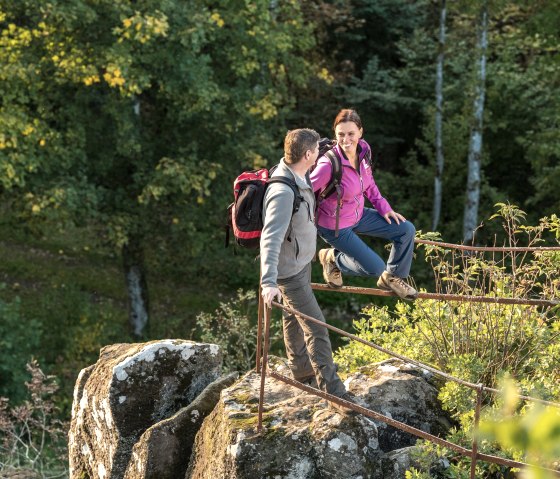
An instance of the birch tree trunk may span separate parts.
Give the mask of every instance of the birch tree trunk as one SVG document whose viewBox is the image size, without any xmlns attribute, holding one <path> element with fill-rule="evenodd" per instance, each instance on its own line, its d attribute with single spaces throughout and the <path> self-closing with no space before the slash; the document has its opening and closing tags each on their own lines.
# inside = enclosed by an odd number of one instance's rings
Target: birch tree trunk
<svg viewBox="0 0 560 479">
<path fill-rule="evenodd" d="M 128 244 L 124 245 L 122 249 L 123 264 L 125 279 L 128 295 L 128 303 L 129 323 L 133 333 L 136 337 L 140 338 L 144 336 L 149 326 L 149 299 L 147 281 L 144 260 L 144 251 L 140 238 L 132 233 L 130 233 Z M 141 105 L 140 100 L 137 96 L 133 96 L 132 106 L 137 122 L 137 131 L 140 136 L 141 122 Z"/>
<path fill-rule="evenodd" d="M 487 39 L 488 21 L 488 15 L 487 0 L 484 0 L 481 9 L 481 19 L 480 30 L 478 40 L 478 50 L 480 54 L 479 67 L 476 94 L 474 104 L 474 120 L 471 132 L 468 157 L 468 173 L 463 225 L 463 243 L 471 243 L 474 239 L 474 232 L 478 224 L 478 209 L 480 196 L 481 174 L 482 131 L 485 96 L 486 64 L 486 54 L 488 43 Z"/>
<path fill-rule="evenodd" d="M 441 213 L 442 193 L 442 178 L 444 166 L 444 158 L 442 140 L 442 120 L 443 98 L 443 71 L 445 44 L 446 0 L 441 0 L 440 21 L 438 48 L 436 79 L 436 103 L 435 126 L 436 171 L 434 181 L 434 197 L 433 214 L 432 231 L 437 231 L 438 226 Z"/>
<path fill-rule="evenodd" d="M 123 247 L 122 252 L 125 279 L 128 295 L 129 317 L 129 321 L 133 334 L 140 338 L 146 333 L 149 325 L 148 300 L 148 291 L 144 263 L 143 249 L 139 242 L 134 239 L 130 239 L 128 244 Z"/>
</svg>

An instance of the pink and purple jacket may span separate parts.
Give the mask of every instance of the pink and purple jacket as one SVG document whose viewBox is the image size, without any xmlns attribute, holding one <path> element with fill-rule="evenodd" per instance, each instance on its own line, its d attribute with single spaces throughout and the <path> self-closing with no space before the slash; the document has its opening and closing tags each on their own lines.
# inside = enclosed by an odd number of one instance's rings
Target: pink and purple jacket
<svg viewBox="0 0 560 479">
<path fill-rule="evenodd" d="M 360 161 L 359 166 L 359 173 L 355 170 L 337 145 L 332 149 L 341 161 L 342 166 L 341 195 L 341 205 L 339 213 L 339 228 L 345 228 L 353 226 L 362 218 L 364 206 L 364 196 L 368 199 L 376 210 L 382 215 L 392 210 L 391 206 L 381 194 L 374 180 L 370 164 L 365 158 L 370 146 L 363 140 L 359 140 L 358 153 Z M 317 222 L 320 227 L 334 230 L 336 226 L 336 212 L 337 194 L 335 192 L 320 202 L 317 209 Z M 331 164 L 328 158 L 324 156 L 319 158 L 316 166 L 310 174 L 310 178 L 315 192 L 322 190 L 328 183 L 331 177 Z"/>
</svg>

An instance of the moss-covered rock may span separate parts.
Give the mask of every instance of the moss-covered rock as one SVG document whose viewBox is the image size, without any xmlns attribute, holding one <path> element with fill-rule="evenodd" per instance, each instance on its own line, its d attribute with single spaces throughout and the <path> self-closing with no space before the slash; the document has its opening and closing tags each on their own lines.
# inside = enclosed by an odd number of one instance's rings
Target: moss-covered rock
<svg viewBox="0 0 560 479">
<path fill-rule="evenodd" d="M 387 471 L 398 471 L 403 474 L 405 465 L 409 464 L 408 450 L 390 452 L 415 443 L 416 438 L 363 416 L 342 414 L 330 408 L 324 400 L 268 377 L 265 384 L 263 431 L 257 432 L 260 375 L 250 372 L 231 387 L 224 390 L 221 399 L 212 413 L 205 420 L 196 438 L 190 463 L 185 479 L 360 479 L 373 479 L 404 476 L 388 476 Z M 369 408 L 430 432 L 441 429 L 441 409 L 437 402 L 437 391 L 423 371 L 400 362 L 388 361 L 371 366 L 368 370 L 349 375 L 345 383 Z M 275 368 L 280 367 L 275 357 Z"/>
<path fill-rule="evenodd" d="M 70 477 L 112 479 L 123 478 L 130 459 L 133 446 L 149 427 L 169 417 L 192 402 L 206 386 L 219 376 L 223 357 L 217 345 L 178 340 L 163 340 L 136 344 L 116 344 L 102 349 L 97 363 L 80 372 L 75 388 L 69 439 Z"/>
</svg>

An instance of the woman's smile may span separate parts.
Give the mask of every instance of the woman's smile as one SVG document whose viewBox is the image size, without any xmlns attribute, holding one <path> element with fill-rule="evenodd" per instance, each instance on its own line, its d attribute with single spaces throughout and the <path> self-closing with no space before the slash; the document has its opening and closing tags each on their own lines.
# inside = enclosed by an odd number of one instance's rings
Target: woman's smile
<svg viewBox="0 0 560 479">
<path fill-rule="evenodd" d="M 352 152 L 356 150 L 358 142 L 362 135 L 362 129 L 357 126 L 352 120 L 347 122 L 342 122 L 337 125 L 335 129 L 335 133 L 338 144 L 347 152 Z"/>
</svg>

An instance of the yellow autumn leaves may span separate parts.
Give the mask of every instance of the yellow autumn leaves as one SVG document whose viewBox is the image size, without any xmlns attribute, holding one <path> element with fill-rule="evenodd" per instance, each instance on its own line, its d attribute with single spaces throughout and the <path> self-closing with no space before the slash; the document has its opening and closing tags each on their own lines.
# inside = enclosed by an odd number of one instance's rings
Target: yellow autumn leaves
<svg viewBox="0 0 560 479">
<path fill-rule="evenodd" d="M 106 71 L 103 76 L 104 80 L 112 87 L 116 87 L 124 85 L 125 81 L 124 77 L 122 75 L 120 68 L 114 65 L 109 65 Z"/>
<path fill-rule="evenodd" d="M 167 36 L 169 26 L 166 14 L 156 11 L 154 15 L 143 15 L 138 11 L 132 16 L 122 20 L 122 26 L 118 27 L 113 30 L 119 37 L 118 42 L 121 43 L 127 40 L 132 40 L 137 41 L 143 44 L 157 37 Z"/>
<path fill-rule="evenodd" d="M 220 28 L 224 26 L 225 24 L 224 20 L 222 18 L 218 12 L 213 12 L 210 16 L 210 21 L 215 24 Z"/>
</svg>

